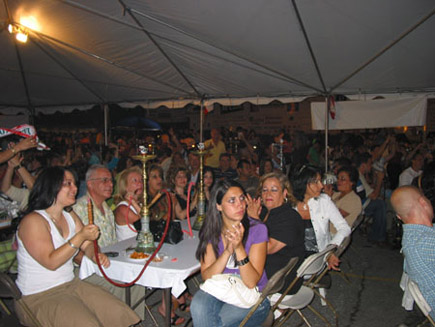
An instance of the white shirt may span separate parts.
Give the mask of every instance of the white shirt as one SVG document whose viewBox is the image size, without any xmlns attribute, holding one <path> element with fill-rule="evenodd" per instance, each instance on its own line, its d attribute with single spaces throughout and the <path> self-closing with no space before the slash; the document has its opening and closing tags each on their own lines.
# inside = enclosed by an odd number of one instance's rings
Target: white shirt
<svg viewBox="0 0 435 327">
<path fill-rule="evenodd" d="M 50 270 L 44 267 L 29 254 L 22 241 L 19 237 L 17 231 L 18 248 L 17 252 L 18 266 L 18 277 L 16 283 L 23 295 L 29 295 L 42 292 L 63 284 L 69 282 L 74 279 L 73 266 L 72 257 L 61 266 L 55 270 Z M 63 211 L 63 214 L 68 224 L 69 232 L 68 236 L 64 239 L 44 209 L 35 211 L 45 218 L 50 226 L 50 230 L 53 243 L 55 250 L 63 245 L 75 235 L 75 224 L 74 220 L 69 213 Z"/>
<path fill-rule="evenodd" d="M 411 185 L 414 178 L 417 177 L 422 174 L 422 170 L 417 171 L 413 170 L 411 166 L 410 166 L 401 173 L 399 177 L 399 186 Z"/>
<path fill-rule="evenodd" d="M 329 196 L 325 194 L 321 194 L 319 197 L 310 199 L 307 204 L 309 208 L 312 224 L 315 232 L 318 249 L 319 251 L 323 251 L 329 244 L 333 244 L 340 245 L 343 240 L 351 233 L 351 229 Z M 331 222 L 335 227 L 337 231 L 331 240 L 329 228 L 329 222 Z"/>
</svg>

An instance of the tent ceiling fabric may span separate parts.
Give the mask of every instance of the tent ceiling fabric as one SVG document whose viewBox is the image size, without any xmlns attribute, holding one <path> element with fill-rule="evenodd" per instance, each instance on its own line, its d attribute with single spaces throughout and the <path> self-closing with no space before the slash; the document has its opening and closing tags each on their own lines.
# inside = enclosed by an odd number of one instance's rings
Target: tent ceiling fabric
<svg viewBox="0 0 435 327">
<path fill-rule="evenodd" d="M 242 0 L 238 1 L 186 0 L 133 1 L 127 0 L 59 1 L 49 0 L 3 0 L 4 5 L 0 7 L 0 106 L 41 108 L 68 106 L 74 107 L 99 103 L 139 104 L 151 107 L 164 103 L 169 107 L 191 100 L 215 99 L 300 97 L 332 93 L 350 95 L 363 94 L 420 92 L 430 93 L 435 91 L 435 6 L 433 0 L 312 0 L 308 1 L 290 0 Z M 33 15 L 42 27 L 39 31 L 30 31 L 28 44 L 17 44 L 6 28 L 9 21 L 20 23 L 20 16 Z"/>
</svg>

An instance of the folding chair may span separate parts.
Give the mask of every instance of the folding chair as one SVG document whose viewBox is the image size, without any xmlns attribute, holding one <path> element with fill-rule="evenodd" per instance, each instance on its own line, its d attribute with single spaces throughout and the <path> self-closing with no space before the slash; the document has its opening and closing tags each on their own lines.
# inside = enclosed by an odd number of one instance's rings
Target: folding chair
<svg viewBox="0 0 435 327">
<path fill-rule="evenodd" d="M 361 212 L 358 216 L 357 218 L 353 223 L 351 227 L 351 233 L 353 233 L 359 226 L 363 221 L 365 218 L 365 216 L 363 212 Z"/>
<path fill-rule="evenodd" d="M 268 281 L 268 282 L 263 290 L 259 299 L 254 306 L 253 306 L 239 326 L 239 327 L 243 327 L 266 297 L 270 295 L 279 292 L 283 288 L 286 278 L 294 268 L 298 262 L 298 258 L 296 257 L 290 259 L 286 266 L 277 271 Z M 271 312 L 266 320 L 263 324 L 263 326 L 271 326 L 273 322 L 273 312 Z"/>
<path fill-rule="evenodd" d="M 321 281 L 322 279 L 328 271 L 326 264 L 325 267 L 321 273 L 316 277 L 314 281 L 304 284 L 314 290 L 314 293 L 322 300 L 322 305 L 326 305 L 330 308 L 334 315 L 337 326 L 338 323 L 338 316 L 335 309 L 329 300 L 326 299 L 326 295 L 324 292 L 322 295 L 322 288 L 325 288 L 325 285 L 322 285 Z M 349 245 L 351 240 L 351 235 L 347 236 L 335 250 L 335 251 L 331 253 L 335 254 L 339 259 L 341 256 Z M 342 278 L 348 283 L 350 283 L 349 279 L 342 273 L 344 272 L 340 271 L 339 272 Z M 325 257 L 325 261 L 329 258 Z M 319 288 L 319 291 L 315 290 Z"/>
<path fill-rule="evenodd" d="M 278 308 L 287 310 L 274 322 L 273 326 L 280 326 L 289 319 L 292 314 L 296 311 L 300 316 L 306 325 L 311 327 L 311 326 L 307 319 L 303 314 L 301 310 L 307 307 L 329 326 L 332 326 L 325 317 L 324 317 L 310 305 L 315 294 L 313 289 L 303 285 L 298 292 L 289 299 L 283 300 L 290 290 L 292 288 L 299 278 L 304 278 L 304 276 L 311 276 L 306 283 L 311 283 L 323 270 L 326 266 L 325 262 L 327 258 L 336 248 L 336 245 L 330 243 L 326 249 L 318 253 L 316 253 L 306 258 L 297 271 L 297 276 L 273 306 L 271 311 L 274 311 Z"/>
<path fill-rule="evenodd" d="M 21 293 L 20 291 L 12 279 L 8 275 L 4 273 L 0 273 L 0 298 L 13 298 L 15 301 L 23 310 L 29 317 L 32 320 L 33 326 L 42 327 L 40 323 L 30 310 L 26 303 L 21 299 Z M 8 315 L 11 315 L 11 310 L 6 310 L 9 311 Z"/>
<path fill-rule="evenodd" d="M 349 245 L 351 240 L 351 236 L 350 235 L 343 239 L 343 240 L 333 253 L 339 258 L 340 258 Z M 324 285 L 321 285 L 321 280 L 328 271 L 325 266 L 325 268 L 318 276 L 315 280 L 308 285 L 306 286 L 309 286 L 313 288 L 320 288 Z M 348 283 L 350 283 L 350 282 L 346 276 L 344 275 L 342 271 L 338 271 L 343 279 Z"/>
<path fill-rule="evenodd" d="M 435 327 L 435 323 L 433 318 L 430 316 L 431 308 L 421 293 L 421 292 L 417 284 L 410 279 L 409 278 L 408 284 L 408 288 L 414 300 L 415 301 L 422 312 L 433 326 Z"/>
</svg>

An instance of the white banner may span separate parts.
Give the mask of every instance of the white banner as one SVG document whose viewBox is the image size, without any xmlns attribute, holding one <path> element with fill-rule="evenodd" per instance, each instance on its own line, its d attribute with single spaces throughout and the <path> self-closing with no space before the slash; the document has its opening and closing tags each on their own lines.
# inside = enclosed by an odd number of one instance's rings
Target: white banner
<svg viewBox="0 0 435 327">
<path fill-rule="evenodd" d="M 335 119 L 331 119 L 329 115 L 329 129 L 332 130 L 358 129 L 385 128 L 405 126 L 424 126 L 426 122 L 427 99 L 424 95 L 423 97 L 418 97 L 398 99 L 384 99 L 365 101 L 344 101 L 335 103 Z M 311 106 L 312 130 L 324 130 L 325 126 L 325 120 L 326 102 L 312 102 Z"/>
</svg>

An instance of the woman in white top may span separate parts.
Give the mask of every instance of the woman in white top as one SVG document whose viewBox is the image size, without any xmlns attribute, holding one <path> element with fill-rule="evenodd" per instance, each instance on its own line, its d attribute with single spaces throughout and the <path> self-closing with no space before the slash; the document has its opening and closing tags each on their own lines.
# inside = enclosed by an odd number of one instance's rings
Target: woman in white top
<svg viewBox="0 0 435 327">
<path fill-rule="evenodd" d="M 293 188 L 293 193 L 297 201 L 296 209 L 304 220 L 305 226 L 305 248 L 307 255 L 322 251 L 330 244 L 334 244 L 339 245 L 351 232 L 350 228 L 337 208 L 328 195 L 322 193 L 323 185 L 321 179 L 320 169 L 313 166 L 303 166 L 295 175 L 291 181 Z M 328 268 L 338 270 L 340 261 L 335 255 L 331 255 L 328 260 Z M 329 225 L 330 221 L 333 224 L 337 231 L 332 240 L 330 234 Z"/>
<path fill-rule="evenodd" d="M 27 305 L 43 326 L 129 326 L 139 322 L 139 317 L 126 305 L 99 287 L 86 283 L 74 278 L 72 260 L 80 248 L 90 259 L 95 259 L 93 245 L 90 241 L 97 239 L 99 235 L 99 228 L 92 224 L 84 226 L 75 213 L 68 213 L 63 209 L 74 204 L 77 190 L 74 178 L 71 172 L 59 166 L 45 169 L 38 177 L 30 194 L 27 214 L 23 219 L 17 232 L 18 248 L 17 254 L 18 262 L 18 273 L 17 284 L 23 295 L 22 299 Z M 17 313 L 24 325 L 29 326 L 29 318 L 17 307 Z M 102 265 L 107 268 L 110 263 L 107 257 L 100 253 L 99 258 Z"/>
<path fill-rule="evenodd" d="M 121 172 L 118 182 L 118 192 L 114 197 L 114 201 L 116 208 L 114 212 L 116 225 L 116 232 L 117 240 L 120 241 L 137 236 L 136 228 L 132 225 L 140 219 L 140 205 L 143 194 L 143 179 L 141 171 L 139 167 L 135 166 Z"/>
</svg>

